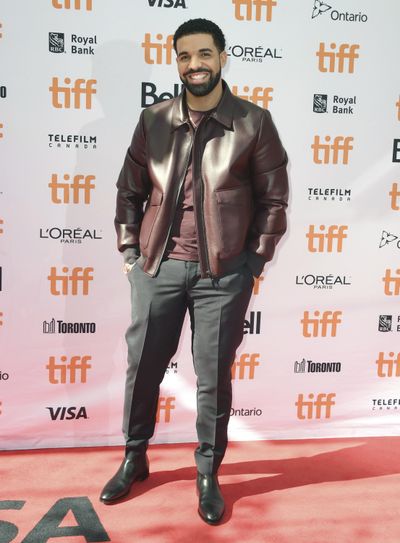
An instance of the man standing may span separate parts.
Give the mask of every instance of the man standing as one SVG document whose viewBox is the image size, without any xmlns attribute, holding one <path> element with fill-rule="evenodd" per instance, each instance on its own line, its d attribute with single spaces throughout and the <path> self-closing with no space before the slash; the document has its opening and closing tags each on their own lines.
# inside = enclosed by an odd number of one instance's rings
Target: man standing
<svg viewBox="0 0 400 543">
<path fill-rule="evenodd" d="M 169 362 L 176 351 L 186 310 L 190 313 L 194 367 L 197 378 L 197 431 L 199 443 L 195 453 L 200 516 L 211 525 L 217 523 L 224 513 L 224 502 L 217 479 L 217 473 L 227 447 L 227 429 L 231 406 L 231 369 L 236 350 L 243 338 L 243 322 L 253 288 L 253 275 L 259 276 L 266 261 L 271 260 L 276 245 L 286 229 L 285 213 L 288 191 L 286 168 L 287 158 L 268 111 L 232 95 L 220 72 L 227 60 L 224 35 L 217 25 L 205 19 L 192 19 L 181 25 L 173 36 L 178 70 L 184 89 L 179 97 L 159 103 L 142 111 L 117 184 L 118 189 L 116 219 L 119 249 L 123 254 L 132 294 L 132 323 L 127 332 L 128 358 L 123 427 L 126 443 L 125 458 L 116 474 L 103 489 L 100 499 L 105 503 L 112 503 L 128 493 L 133 483 L 150 475 L 146 449 L 154 430 L 160 385 Z"/>
</svg>

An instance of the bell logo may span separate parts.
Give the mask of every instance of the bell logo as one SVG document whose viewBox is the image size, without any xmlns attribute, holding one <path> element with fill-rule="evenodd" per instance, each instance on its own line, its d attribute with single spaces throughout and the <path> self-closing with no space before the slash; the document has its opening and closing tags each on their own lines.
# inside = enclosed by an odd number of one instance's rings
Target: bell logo
<svg viewBox="0 0 400 543">
<path fill-rule="evenodd" d="M 273 99 L 271 95 L 273 91 L 273 87 L 262 88 L 264 87 L 254 87 L 251 91 L 248 86 L 243 86 L 243 92 L 239 94 L 238 88 L 236 85 L 232 85 L 232 93 L 240 98 L 253 103 L 265 109 L 268 109 L 269 104 Z"/>
<path fill-rule="evenodd" d="M 315 395 L 311 392 L 308 396 L 308 400 L 306 401 L 303 394 L 298 394 L 298 400 L 294 403 L 297 407 L 297 418 L 301 420 L 308 419 L 312 419 L 331 418 L 331 409 L 335 404 L 334 398 L 336 397 L 336 393 L 331 393 L 327 394 L 323 393 L 319 393 L 316 399 L 314 399 Z M 304 407 L 306 413 L 304 415 Z"/>
<path fill-rule="evenodd" d="M 352 44 L 352 45 L 345 43 L 339 45 L 338 51 L 336 51 L 337 46 L 334 42 L 330 44 L 331 51 L 326 51 L 325 46 L 327 45 L 321 42 L 319 48 L 315 55 L 318 57 L 318 71 L 334 73 L 332 72 L 344 73 L 346 63 L 348 67 L 347 73 L 354 73 L 355 59 L 359 58 L 357 51 L 361 47 L 357 44 Z"/>
<path fill-rule="evenodd" d="M 235 18 L 240 21 L 246 20 L 249 21 L 253 20 L 257 21 L 261 21 L 264 12 L 265 21 L 270 22 L 272 19 L 272 11 L 273 7 L 277 6 L 277 0 L 231 0 L 235 7 Z M 245 7 L 245 16 L 243 16 L 241 7 Z"/>
<path fill-rule="evenodd" d="M 385 295 L 390 296 L 396 296 L 400 295 L 400 269 L 396 269 L 393 273 L 397 275 L 392 275 L 392 270 L 386 268 L 385 275 L 382 279 L 384 283 L 384 291 Z"/>
<path fill-rule="evenodd" d="M 46 365 L 46 369 L 48 369 L 49 377 L 49 382 L 52 384 L 67 384 L 65 383 L 75 384 L 76 382 L 83 383 L 87 383 L 87 372 L 92 366 L 88 363 L 92 358 L 89 356 L 72 356 L 68 363 L 68 356 L 61 356 L 59 364 L 56 362 L 56 358 L 50 355 L 48 364 Z"/>
<path fill-rule="evenodd" d="M 52 174 L 51 181 L 48 186 L 51 190 L 51 199 L 54 204 L 67 204 L 71 203 L 76 204 L 82 203 L 81 196 L 83 197 L 83 204 L 90 204 L 91 198 L 91 192 L 96 186 L 91 182 L 96 179 L 94 175 L 83 175 L 79 174 L 74 176 L 71 183 L 58 182 L 58 174 Z M 69 181 L 71 177 L 67 174 L 63 176 L 64 181 Z M 71 200 L 71 192 L 72 194 L 72 203 Z"/>
<path fill-rule="evenodd" d="M 393 147 L 392 162 L 397 163 L 399 163 L 400 161 L 400 139 L 396 138 L 393 141 Z"/>
<path fill-rule="evenodd" d="M 328 335 L 331 337 L 336 337 L 337 329 L 338 325 L 342 323 L 340 318 L 342 315 L 342 311 L 324 311 L 321 318 L 320 315 L 320 311 L 317 310 L 311 319 L 309 311 L 305 311 L 302 320 L 300 321 L 303 326 L 303 336 L 308 338 L 313 337 L 327 337 Z"/>
<path fill-rule="evenodd" d="M 164 422 L 168 424 L 171 420 L 171 410 L 175 409 L 175 404 L 174 406 L 175 398 L 176 397 L 159 397 L 158 405 L 157 409 L 156 422 L 159 423 L 161 419 L 161 411 L 165 412 L 164 413 Z"/>
<path fill-rule="evenodd" d="M 313 162 L 316 164 L 339 164 L 339 159 L 341 164 L 347 165 L 349 161 L 349 154 L 353 149 L 352 143 L 355 139 L 352 137 L 336 136 L 331 144 L 331 136 L 325 136 L 325 143 L 321 143 L 320 137 L 319 135 L 315 135 L 313 144 L 311 146 L 313 153 Z"/>
<path fill-rule="evenodd" d="M 389 195 L 391 199 L 391 209 L 396 211 L 400 211 L 400 192 L 398 184 L 395 181 L 392 186 L 391 190 L 389 193 Z"/>
<path fill-rule="evenodd" d="M 320 232 L 315 232 L 315 225 L 310 225 L 309 230 L 306 234 L 306 238 L 308 239 L 308 251 L 313 253 L 318 252 L 320 253 L 325 252 L 329 253 L 336 252 L 340 253 L 343 249 L 343 240 L 347 238 L 348 226 L 342 225 L 330 225 L 325 233 L 326 225 L 320 225 L 319 228 Z"/>
<path fill-rule="evenodd" d="M 97 92 L 94 87 L 98 81 L 94 79 L 87 79 L 79 78 L 72 82 L 71 78 L 67 77 L 64 80 L 64 86 L 59 85 L 59 79 L 56 77 L 52 77 L 52 84 L 49 88 L 52 98 L 52 104 L 54 108 L 61 109 L 59 108 L 69 109 L 72 107 L 75 109 L 82 109 L 81 100 L 84 95 L 85 100 L 83 108 L 87 109 L 92 109 L 92 96 Z M 73 106 L 71 106 L 72 96 L 73 94 Z"/>
<path fill-rule="evenodd" d="M 379 377 L 400 377 L 400 352 L 395 356 L 394 352 L 389 352 L 388 354 L 389 358 L 385 358 L 384 352 L 380 352 L 377 361 L 376 359 L 377 369 L 377 373 Z"/>
<path fill-rule="evenodd" d="M 82 0 L 84 1 L 78 0 L 52 0 L 52 4 L 54 8 L 59 9 L 71 9 L 80 10 L 82 9 L 81 5 L 87 11 L 92 11 L 93 5 L 93 0 Z"/>
<path fill-rule="evenodd" d="M 254 280 L 253 292 L 251 293 L 254 295 L 258 295 L 260 292 L 261 284 L 264 280 L 264 276 L 262 273 L 259 277 L 255 277 Z"/>
<path fill-rule="evenodd" d="M 78 295 L 79 285 L 81 285 L 82 295 L 89 295 L 89 285 L 90 281 L 93 281 L 93 277 L 92 273 L 94 269 L 91 267 L 84 268 L 78 267 L 72 269 L 71 275 L 68 274 L 70 268 L 66 267 L 61 268 L 64 275 L 58 275 L 56 267 L 51 267 L 48 279 L 50 282 L 50 293 L 55 296 L 72 294 L 74 296 Z M 60 283 L 61 290 L 59 290 L 59 285 Z"/>
<path fill-rule="evenodd" d="M 157 34 L 156 37 L 157 42 L 151 42 L 151 33 L 146 33 L 144 39 L 145 40 L 141 44 L 144 50 L 144 59 L 147 64 L 172 64 L 173 40 L 173 35 L 168 35 L 165 41 L 166 42 L 162 42 L 163 38 L 163 34 Z M 165 55 L 163 55 L 163 51 L 165 51 Z M 152 53 L 155 52 L 155 55 Z"/>
<path fill-rule="evenodd" d="M 247 353 L 243 353 L 240 357 L 232 366 L 232 370 L 231 371 L 232 375 L 232 379 L 236 379 L 243 380 L 245 379 L 254 380 L 255 376 L 255 368 L 260 365 L 259 359 L 260 355 L 259 353 L 253 353 L 251 354 Z"/>
</svg>

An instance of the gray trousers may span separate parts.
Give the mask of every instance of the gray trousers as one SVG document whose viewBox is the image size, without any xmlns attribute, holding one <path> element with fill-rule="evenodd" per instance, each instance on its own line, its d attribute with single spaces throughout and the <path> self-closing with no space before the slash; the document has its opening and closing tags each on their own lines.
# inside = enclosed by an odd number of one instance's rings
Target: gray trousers
<svg viewBox="0 0 400 543">
<path fill-rule="evenodd" d="M 186 310 L 189 310 L 192 334 L 192 349 L 194 368 L 197 378 L 197 419 L 196 426 L 199 444 L 194 454 L 198 471 L 204 474 L 216 473 L 223 459 L 227 444 L 227 429 L 232 401 L 231 370 L 236 350 L 243 338 L 243 323 L 253 287 L 253 274 L 246 265 L 220 278 L 218 284 L 200 277 L 198 263 L 168 259 L 162 262 L 157 276 L 153 278 L 144 273 L 136 264 L 128 275 L 131 284 L 132 322 L 126 333 L 128 349 L 128 365 L 125 394 L 123 429 L 128 452 L 142 454 L 154 432 L 160 385 L 168 365 L 177 349 Z"/>
</svg>

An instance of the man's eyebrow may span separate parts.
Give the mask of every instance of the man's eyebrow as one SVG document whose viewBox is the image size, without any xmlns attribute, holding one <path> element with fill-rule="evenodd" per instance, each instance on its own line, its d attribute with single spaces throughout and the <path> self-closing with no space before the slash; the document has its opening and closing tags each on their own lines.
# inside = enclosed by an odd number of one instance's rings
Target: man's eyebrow
<svg viewBox="0 0 400 543">
<path fill-rule="evenodd" d="M 212 52 L 212 49 L 208 48 L 202 48 L 201 50 L 200 48 L 198 52 Z M 178 58 L 179 57 L 183 55 L 187 55 L 190 54 L 186 51 L 182 51 L 178 54 Z"/>
</svg>

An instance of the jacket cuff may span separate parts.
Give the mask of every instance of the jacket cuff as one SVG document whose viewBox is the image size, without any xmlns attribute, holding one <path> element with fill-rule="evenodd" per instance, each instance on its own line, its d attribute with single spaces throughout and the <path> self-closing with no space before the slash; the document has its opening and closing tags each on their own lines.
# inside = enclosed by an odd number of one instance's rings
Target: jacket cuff
<svg viewBox="0 0 400 543">
<path fill-rule="evenodd" d="M 259 277 L 261 274 L 265 265 L 266 261 L 264 257 L 256 253 L 248 251 L 247 256 L 247 260 L 246 262 L 248 266 L 252 272 L 254 277 Z"/>
</svg>

